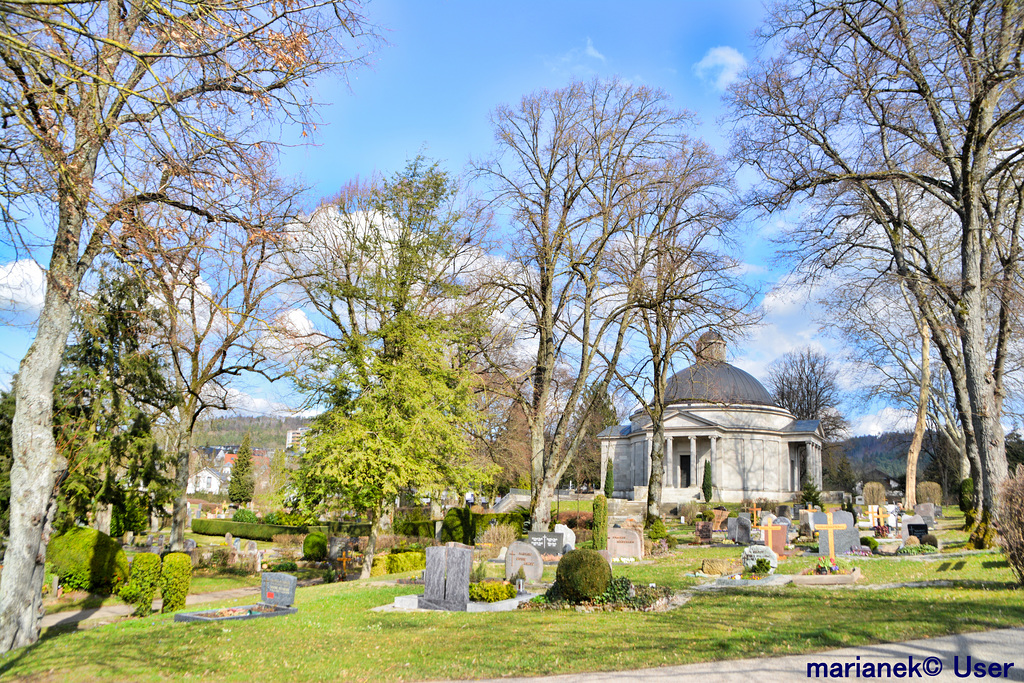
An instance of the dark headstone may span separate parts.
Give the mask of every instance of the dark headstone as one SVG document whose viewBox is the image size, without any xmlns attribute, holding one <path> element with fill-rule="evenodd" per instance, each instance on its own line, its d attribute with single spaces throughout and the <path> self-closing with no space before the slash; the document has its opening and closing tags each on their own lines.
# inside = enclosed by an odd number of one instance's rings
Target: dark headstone
<svg viewBox="0 0 1024 683">
<path fill-rule="evenodd" d="M 929 526 L 925 523 L 919 524 L 913 523 L 915 524 L 907 524 L 908 536 L 915 536 L 920 540 L 928 534 Z"/>
<path fill-rule="evenodd" d="M 727 521 L 727 538 L 735 543 L 737 532 L 738 518 L 730 517 Z"/>
<path fill-rule="evenodd" d="M 509 545 L 505 555 L 505 578 L 510 581 L 514 579 L 520 568 L 522 568 L 526 579 L 532 582 L 539 581 L 542 575 L 544 566 L 539 551 L 528 543 L 517 541 Z"/>
<path fill-rule="evenodd" d="M 740 516 L 737 521 L 736 543 L 743 545 L 750 545 L 751 541 L 751 530 L 752 526 L 749 517 Z"/>
<path fill-rule="evenodd" d="M 779 505 L 776 509 L 776 516 L 779 517 L 792 518 L 793 513 L 792 511 L 792 507 L 788 505 Z"/>
<path fill-rule="evenodd" d="M 420 608 L 450 611 L 466 611 L 469 600 L 468 590 L 470 573 L 472 566 L 472 547 L 453 543 L 445 546 L 428 547 L 426 551 L 426 568 L 424 572 L 424 595 L 419 601 Z"/>
<path fill-rule="evenodd" d="M 713 522 L 703 521 L 699 521 L 695 523 L 696 537 L 699 544 L 709 544 L 712 542 L 713 528 Z"/>
<path fill-rule="evenodd" d="M 297 580 L 295 576 L 286 573 L 272 572 L 266 572 L 261 574 L 261 600 L 265 604 L 283 607 L 289 607 L 294 603 Z"/>
<path fill-rule="evenodd" d="M 541 532 L 534 532 L 530 531 L 528 535 L 528 542 L 542 554 L 558 555 L 562 554 L 564 543 L 563 535 L 561 533 Z"/>
<path fill-rule="evenodd" d="M 902 541 L 905 543 L 910 535 L 909 528 L 912 525 L 923 525 L 927 526 L 921 516 L 916 515 L 912 516 L 904 516 L 900 521 L 900 529 Z"/>
</svg>

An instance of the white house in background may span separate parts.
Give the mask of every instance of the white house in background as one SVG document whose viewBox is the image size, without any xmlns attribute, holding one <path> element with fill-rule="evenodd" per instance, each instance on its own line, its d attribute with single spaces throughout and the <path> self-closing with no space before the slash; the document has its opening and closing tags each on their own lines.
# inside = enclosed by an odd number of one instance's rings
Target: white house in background
<svg viewBox="0 0 1024 683">
<path fill-rule="evenodd" d="M 302 445 L 305 434 L 310 430 L 307 428 L 297 428 L 299 429 L 289 430 L 286 433 L 286 442 L 285 447 L 286 449 L 290 448 L 299 449 Z"/>
<path fill-rule="evenodd" d="M 230 479 L 230 469 L 217 469 L 209 467 L 205 467 L 189 477 L 187 487 L 186 494 L 203 493 L 217 494 L 226 493 Z"/>
<path fill-rule="evenodd" d="M 663 486 L 663 503 L 677 503 L 699 500 L 705 465 L 710 462 L 714 499 L 730 502 L 761 498 L 781 501 L 793 498 L 806 478 L 821 486 L 821 452 L 824 439 L 818 420 L 797 420 L 790 412 L 775 405 L 771 395 L 754 377 L 726 362 L 726 343 L 716 332 L 707 332 L 697 342 L 697 363 L 673 375 L 667 383 L 664 422 L 666 441 Z M 600 432 L 602 488 L 608 467 L 613 467 L 615 496 L 646 501 L 651 465 L 652 421 L 643 409 L 632 414 L 630 424 L 610 427 Z"/>
</svg>

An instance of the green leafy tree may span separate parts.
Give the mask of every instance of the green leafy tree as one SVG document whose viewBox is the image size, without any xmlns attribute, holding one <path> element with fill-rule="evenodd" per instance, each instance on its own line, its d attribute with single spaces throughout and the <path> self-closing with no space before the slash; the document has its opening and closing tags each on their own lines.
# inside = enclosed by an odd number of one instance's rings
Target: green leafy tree
<svg viewBox="0 0 1024 683">
<path fill-rule="evenodd" d="M 468 489 L 477 477 L 469 465 L 466 426 L 476 420 L 472 397 L 473 384 L 465 349 L 478 330 L 479 309 L 462 269 L 476 251 L 477 215 L 458 200 L 457 183 L 435 164 L 418 157 L 390 179 L 347 187 L 335 202 L 325 205 L 292 236 L 297 248 L 287 257 L 308 302 L 323 318 L 329 331 L 307 341 L 312 352 L 297 383 L 310 394 L 310 404 L 328 404 L 330 408 L 314 425 L 295 481 L 307 508 L 333 507 L 368 515 L 373 522 L 362 573 L 369 576 L 377 537 L 399 494 L 414 488 L 419 494 Z"/>
<path fill-rule="evenodd" d="M 229 486 L 229 498 L 235 505 L 243 505 L 252 501 L 255 485 L 253 467 L 253 456 L 250 433 L 246 433 L 243 439 L 233 466 Z"/>
</svg>

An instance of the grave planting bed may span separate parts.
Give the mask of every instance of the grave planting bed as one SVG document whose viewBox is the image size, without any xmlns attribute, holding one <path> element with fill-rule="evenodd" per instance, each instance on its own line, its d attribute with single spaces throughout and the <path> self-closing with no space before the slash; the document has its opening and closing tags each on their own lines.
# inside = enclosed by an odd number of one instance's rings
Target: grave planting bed
<svg viewBox="0 0 1024 683">
<path fill-rule="evenodd" d="M 237 620 L 243 620 L 279 616 L 297 613 L 297 608 L 291 607 L 281 607 L 259 603 L 258 604 L 212 610 L 201 612 L 177 613 L 174 617 L 175 622 L 203 622 Z"/>
<path fill-rule="evenodd" d="M 792 581 L 794 585 L 812 586 L 849 585 L 857 582 L 862 576 L 861 571 L 859 567 L 855 567 L 849 574 L 815 574 L 813 568 L 807 569 L 801 573 L 793 576 Z"/>
</svg>

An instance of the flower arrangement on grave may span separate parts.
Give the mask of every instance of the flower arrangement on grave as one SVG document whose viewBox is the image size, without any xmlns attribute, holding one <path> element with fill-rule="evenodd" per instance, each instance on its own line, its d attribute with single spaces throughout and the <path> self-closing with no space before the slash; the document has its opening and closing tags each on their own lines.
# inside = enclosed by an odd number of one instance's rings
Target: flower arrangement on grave
<svg viewBox="0 0 1024 683">
<path fill-rule="evenodd" d="M 891 534 L 892 530 L 887 524 L 880 524 L 873 527 L 874 537 L 877 538 L 889 538 Z"/>
<path fill-rule="evenodd" d="M 753 566 L 749 571 L 745 572 L 741 575 L 741 579 L 752 580 L 759 580 L 767 576 L 771 573 L 771 565 L 768 559 L 764 558 L 758 558 Z"/>
<path fill-rule="evenodd" d="M 818 575 L 843 574 L 841 575 L 851 574 L 853 570 L 845 564 L 841 565 L 834 558 L 824 557 L 820 557 L 817 564 L 812 573 Z"/>
</svg>

